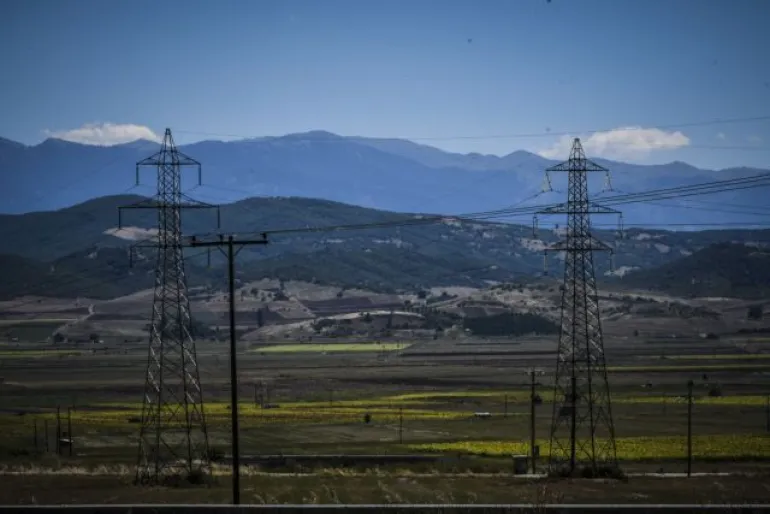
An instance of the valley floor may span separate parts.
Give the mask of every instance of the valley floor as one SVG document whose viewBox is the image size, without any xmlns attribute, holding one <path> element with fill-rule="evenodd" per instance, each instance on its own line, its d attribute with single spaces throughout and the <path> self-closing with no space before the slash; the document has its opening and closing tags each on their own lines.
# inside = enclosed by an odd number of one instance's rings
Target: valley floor
<svg viewBox="0 0 770 514">
<path fill-rule="evenodd" d="M 349 344 L 340 351 L 313 351 L 311 343 L 285 339 L 286 351 L 266 351 L 258 344 L 243 341 L 239 346 L 239 374 L 241 451 L 244 465 L 243 502 L 256 503 L 542 502 L 770 502 L 770 353 L 770 338 L 749 334 L 709 339 L 690 335 L 673 338 L 635 336 L 608 331 L 608 360 L 617 456 L 624 471 L 679 473 L 686 471 L 687 380 L 694 380 L 693 433 L 693 472 L 755 474 L 747 477 L 695 477 L 688 479 L 632 477 L 627 481 L 549 480 L 536 482 L 513 476 L 513 456 L 530 453 L 530 409 L 529 368 L 543 370 L 535 389 L 542 402 L 536 405 L 535 434 L 541 453 L 537 469 L 543 472 L 549 454 L 553 403 L 554 338 L 545 337 L 484 339 L 465 338 L 375 343 L 338 340 Z M 0 503 L 32 503 L 229 502 L 228 476 L 224 468 L 210 487 L 138 488 L 130 483 L 135 464 L 147 352 L 144 342 L 123 340 L 76 348 L 36 341 L 32 336 L 26 341 L 0 341 Z M 230 450 L 229 367 L 227 344 L 200 340 L 197 349 L 203 387 L 210 448 L 226 461 Z M 371 455 L 363 462 L 331 465 L 319 455 Z M 270 466 L 258 460 L 263 455 L 299 455 L 304 459 Z M 60 431 L 74 442 L 56 455 L 57 408 L 60 413 Z M 417 455 L 419 459 L 393 464 L 386 457 Z"/>
</svg>

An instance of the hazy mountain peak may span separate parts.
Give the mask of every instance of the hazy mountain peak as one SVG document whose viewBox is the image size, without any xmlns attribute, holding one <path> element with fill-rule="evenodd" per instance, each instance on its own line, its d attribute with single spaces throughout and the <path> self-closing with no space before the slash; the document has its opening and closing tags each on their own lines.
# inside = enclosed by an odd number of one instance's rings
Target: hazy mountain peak
<svg viewBox="0 0 770 514">
<path fill-rule="evenodd" d="M 32 148 L 60 148 L 82 146 L 87 146 L 78 143 L 67 141 L 66 140 L 53 137 L 49 137 L 44 140 Z"/>
<path fill-rule="evenodd" d="M 323 130 L 314 130 L 306 132 L 293 133 L 278 137 L 277 139 L 292 140 L 292 139 L 307 140 L 341 140 L 345 137 Z"/>
<path fill-rule="evenodd" d="M 9 147 L 21 148 L 25 148 L 28 146 L 19 142 L 12 140 L 6 138 L 0 137 L 0 145 L 3 145 Z"/>
</svg>

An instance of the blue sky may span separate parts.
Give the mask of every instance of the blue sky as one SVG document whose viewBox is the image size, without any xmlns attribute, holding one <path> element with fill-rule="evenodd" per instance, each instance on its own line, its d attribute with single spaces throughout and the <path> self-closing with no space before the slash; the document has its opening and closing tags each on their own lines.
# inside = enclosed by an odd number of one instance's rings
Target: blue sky
<svg viewBox="0 0 770 514">
<path fill-rule="evenodd" d="M 770 115 L 770 32 L 766 28 L 770 7 L 768 0 L 330 0 L 231 0 L 104 1 L 6 0 L 0 4 L 0 113 L 0 136 L 35 145 L 50 134 L 86 141 L 107 143 L 172 128 L 178 142 L 272 135 L 322 129 L 345 135 L 413 138 L 450 151 L 504 154 L 520 148 L 565 157 L 565 143 L 548 132 L 584 136 L 589 154 L 638 162 L 684 161 L 711 169 L 742 164 L 770 168 L 770 120 L 655 130 L 655 126 Z M 538 133 L 546 136 L 464 138 Z M 609 130 L 590 137 L 586 130 Z"/>
</svg>

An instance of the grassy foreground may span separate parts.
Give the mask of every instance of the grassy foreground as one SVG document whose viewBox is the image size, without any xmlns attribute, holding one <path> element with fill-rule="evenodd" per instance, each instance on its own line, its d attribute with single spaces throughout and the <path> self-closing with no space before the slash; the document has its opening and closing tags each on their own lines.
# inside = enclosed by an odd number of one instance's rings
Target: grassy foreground
<svg viewBox="0 0 770 514">
<path fill-rule="evenodd" d="M 374 474 L 349 476 L 338 474 L 308 476 L 288 475 L 263 475 L 242 477 L 241 500 L 244 504 L 275 504 L 298 503 L 312 504 L 415 503 L 661 503 L 757 503 L 770 501 L 770 480 L 765 477 L 696 477 L 688 479 L 632 478 L 628 482 L 575 480 L 551 481 L 532 481 L 502 476 L 460 476 L 392 475 Z M 58 475 L 6 475 L 1 477 L 0 504 L 189 503 L 229 503 L 231 499 L 230 482 L 227 477 L 220 477 L 210 486 L 171 488 L 133 486 L 129 476 Z"/>
</svg>

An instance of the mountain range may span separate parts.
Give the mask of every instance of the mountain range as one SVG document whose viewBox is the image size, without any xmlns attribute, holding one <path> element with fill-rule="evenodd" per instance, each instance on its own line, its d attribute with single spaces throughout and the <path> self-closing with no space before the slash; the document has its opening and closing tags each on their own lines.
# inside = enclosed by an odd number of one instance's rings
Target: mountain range
<svg viewBox="0 0 770 514">
<path fill-rule="evenodd" d="M 239 255 L 238 276 L 243 281 L 266 277 L 303 280 L 388 291 L 444 285 L 485 286 L 492 282 L 523 282 L 544 275 L 542 249 L 562 235 L 556 218 L 533 234 L 531 216 L 495 221 L 460 219 L 450 214 L 486 211 L 517 204 L 530 206 L 564 201 L 565 178 L 550 177 L 555 191 L 541 194 L 545 168 L 557 163 L 521 150 L 502 157 L 476 154 L 455 154 L 405 140 L 346 137 L 316 132 L 229 142 L 207 141 L 181 147 L 182 151 L 203 163 L 203 186 L 193 173 L 184 175 L 183 188 L 194 198 L 221 205 L 221 227 L 214 213 L 198 209 L 184 214 L 185 235 L 218 232 L 273 233 L 267 246 L 245 248 Z M 0 297 L 7 298 L 35 294 L 108 298 L 153 286 L 154 250 L 139 247 L 129 260 L 128 246 L 152 237 L 158 220 L 152 210 L 125 210 L 118 227 L 118 207 L 134 204 L 152 194 L 153 170 L 142 170 L 143 189 L 135 186 L 135 163 L 159 150 L 157 142 L 141 141 L 109 147 L 89 146 L 51 138 L 33 147 L 0 138 L 0 172 L 3 178 L 0 221 Z M 623 281 L 626 285 L 698 294 L 729 292 L 734 283 L 742 296 L 752 297 L 758 291 L 740 277 L 723 277 L 713 269 L 733 266 L 724 258 L 731 255 L 746 273 L 757 271 L 756 250 L 770 246 L 770 230 L 662 230 L 654 225 L 696 226 L 763 220 L 768 214 L 761 189 L 743 189 L 696 200 L 690 198 L 623 206 L 627 223 L 643 225 L 619 232 L 595 220 L 595 234 L 615 247 L 614 268 L 604 255 L 594 258 L 600 280 Z M 633 192 L 760 174 L 763 170 L 744 168 L 705 171 L 680 162 L 657 166 L 645 166 L 594 159 L 612 171 L 614 191 Z M 191 284 L 221 285 L 224 259 L 215 251 L 208 264 L 200 252 L 188 249 L 186 267 Z M 415 220 L 433 212 L 447 214 L 440 222 L 340 231 L 295 231 L 302 228 Z M 557 279 L 561 274 L 560 255 L 552 255 L 547 271 Z M 590 187 L 600 192 L 604 175 L 598 172 Z M 713 245 L 737 244 L 739 248 L 715 253 Z"/>
<path fill-rule="evenodd" d="M 252 198 L 221 206 L 221 224 L 236 233 L 259 232 L 268 227 L 275 232 L 267 246 L 245 247 L 238 257 L 238 280 L 249 281 L 265 277 L 307 281 L 381 291 L 416 290 L 433 286 L 464 285 L 482 287 L 495 282 L 524 283 L 544 276 L 542 248 L 560 238 L 562 230 L 541 229 L 535 235 L 531 226 L 447 217 L 437 222 L 350 230 L 294 231 L 303 227 L 330 227 L 354 222 L 366 224 L 413 220 L 423 215 L 388 212 L 325 200 L 297 198 Z M 129 246 L 152 238 L 157 221 L 154 211 L 140 210 L 125 214 L 123 228 L 118 227 L 118 207 L 143 200 L 143 196 L 123 195 L 100 198 L 55 211 L 0 216 L 0 297 L 11 298 L 26 295 L 84 296 L 111 298 L 153 286 L 154 249 L 137 247 L 129 260 Z M 675 266 L 670 273 L 659 276 L 678 277 L 677 290 L 684 290 L 691 269 L 709 267 L 686 263 L 717 244 L 727 243 L 760 250 L 770 246 L 770 230 L 749 230 L 671 231 L 634 228 L 621 232 L 597 229 L 594 234 L 615 247 L 615 267 L 606 255 L 594 257 L 599 280 L 618 281 L 635 287 L 667 289 L 666 281 L 654 280 L 657 266 Z M 225 259 L 216 251 L 211 254 L 209 264 L 203 250 L 187 249 L 186 270 L 191 285 L 211 285 L 221 289 L 225 273 Z M 183 231 L 187 234 L 204 234 L 216 232 L 216 215 L 194 209 L 184 216 Z M 562 275 L 562 260 L 557 253 L 548 260 L 548 274 L 558 280 Z M 718 268 L 735 267 L 744 256 L 738 252 L 736 262 L 709 259 L 701 260 Z M 719 282 L 721 293 L 728 289 L 724 280 Z M 704 295 L 708 288 L 699 288 L 698 293 Z M 752 292 L 747 290 L 740 295 L 751 296 Z"/>
<path fill-rule="evenodd" d="M 458 214 L 503 208 L 515 204 L 531 205 L 563 201 L 567 177 L 552 175 L 553 192 L 543 193 L 544 170 L 556 162 L 522 150 L 503 156 L 451 153 L 405 140 L 338 136 L 321 130 L 304 133 L 227 142 L 205 141 L 180 147 L 182 151 L 203 164 L 203 184 L 199 186 L 193 172 L 183 175 L 183 188 L 197 198 L 212 203 L 227 203 L 257 196 L 318 198 L 386 211 Z M 31 147 L 0 137 L 0 173 L 3 185 L 0 195 L 0 212 L 15 214 L 60 209 L 100 197 L 126 193 L 151 194 L 156 180 L 151 169 L 142 170 L 141 185 L 136 187 L 135 163 L 157 151 L 159 144 L 142 140 L 110 147 L 90 146 L 51 138 Z M 675 222 L 681 226 L 718 222 L 723 223 L 755 222 L 767 215 L 762 191 L 754 189 L 712 195 L 704 200 L 685 199 L 656 202 L 654 210 L 647 205 L 624 205 L 626 223 L 648 227 Z M 759 174 L 765 170 L 741 168 L 702 170 L 681 162 L 648 166 L 594 159 L 611 171 L 613 190 L 621 192 L 635 192 Z M 590 184 L 592 193 L 601 199 L 604 175 L 597 172 Z"/>
</svg>

